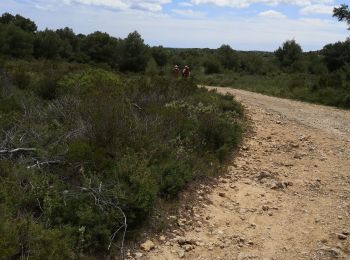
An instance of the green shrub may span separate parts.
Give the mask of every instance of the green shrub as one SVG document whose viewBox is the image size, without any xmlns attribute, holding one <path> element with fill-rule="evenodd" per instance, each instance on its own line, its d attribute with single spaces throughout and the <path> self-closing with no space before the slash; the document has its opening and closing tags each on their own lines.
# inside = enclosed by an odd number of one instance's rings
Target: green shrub
<svg viewBox="0 0 350 260">
<path fill-rule="evenodd" d="M 204 69 L 205 74 L 211 74 L 220 73 L 221 69 L 220 67 L 220 63 L 216 60 L 215 60 L 209 59 L 211 60 L 208 60 L 203 63 Z"/>
<path fill-rule="evenodd" d="M 86 258 L 90 255 L 99 255 L 105 259 L 109 253 L 108 247 L 113 236 L 115 244 L 122 238 L 125 213 L 129 230 L 136 229 L 150 214 L 158 198 L 173 199 L 189 182 L 198 177 L 215 175 L 218 167 L 238 144 L 241 134 L 240 122 L 243 118 L 243 108 L 230 96 L 222 96 L 204 89 L 199 89 L 194 79 L 182 80 L 169 79 L 157 76 L 124 76 L 100 69 L 87 69 L 43 61 L 43 63 L 23 63 L 24 72 L 31 76 L 30 84 L 16 91 L 11 98 L 1 100 L 0 109 L 2 113 L 0 120 L 0 138 L 5 141 L 5 147 L 36 147 L 34 151 L 0 159 L 0 205 L 4 210 L 0 211 L 0 253 L 8 258 L 25 257 L 41 259 L 48 255 L 50 259 L 67 258 Z M 16 67 L 14 63 L 7 67 L 11 71 Z M 7 131 L 11 131 L 12 139 L 6 137 Z M 11 229 L 11 236 L 4 236 Z"/>
<path fill-rule="evenodd" d="M 0 111 L 3 113 L 11 113 L 19 111 L 23 110 L 22 109 L 20 105 L 18 100 L 14 97 L 13 96 L 9 98 L 0 98 Z"/>
<path fill-rule="evenodd" d="M 192 175 L 191 170 L 188 166 L 184 165 L 180 165 L 174 160 L 170 160 L 163 163 L 157 167 L 159 183 L 160 187 L 160 195 L 167 198 L 172 198 L 177 195 L 179 191 L 181 191 Z"/>
<path fill-rule="evenodd" d="M 20 67 L 14 71 L 12 75 L 13 81 L 16 86 L 21 89 L 25 89 L 26 88 L 30 85 L 31 81 L 31 78 L 29 73 L 25 71 L 26 70 Z"/>
</svg>

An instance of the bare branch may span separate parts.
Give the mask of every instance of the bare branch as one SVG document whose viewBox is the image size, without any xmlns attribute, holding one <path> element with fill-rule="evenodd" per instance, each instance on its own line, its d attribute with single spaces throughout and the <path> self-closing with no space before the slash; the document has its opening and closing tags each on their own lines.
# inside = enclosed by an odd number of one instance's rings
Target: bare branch
<svg viewBox="0 0 350 260">
<path fill-rule="evenodd" d="M 40 168 L 41 166 L 46 165 L 59 164 L 63 162 L 59 160 L 55 160 L 53 161 L 47 161 L 41 162 L 39 163 L 38 161 L 34 164 L 30 166 L 27 166 L 27 169 L 35 168 L 36 167 Z"/>
<path fill-rule="evenodd" d="M 17 148 L 15 149 L 10 150 L 8 149 L 0 150 L 0 154 L 4 154 L 11 153 L 9 154 L 20 152 L 32 152 L 37 150 L 34 148 Z"/>
<path fill-rule="evenodd" d="M 138 105 L 135 103 L 132 104 L 132 105 L 140 110 L 142 110 L 142 108 Z"/>
</svg>

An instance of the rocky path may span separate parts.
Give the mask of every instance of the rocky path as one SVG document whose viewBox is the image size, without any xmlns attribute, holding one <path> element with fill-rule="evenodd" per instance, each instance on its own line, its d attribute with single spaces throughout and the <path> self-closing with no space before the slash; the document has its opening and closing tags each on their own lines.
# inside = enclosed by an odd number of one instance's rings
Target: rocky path
<svg viewBox="0 0 350 260">
<path fill-rule="evenodd" d="M 218 259 L 226 260 L 237 259 L 350 259 L 350 112 L 337 109 L 270 97 L 244 91 L 225 88 L 217 88 L 220 93 L 230 92 L 247 107 L 247 112 L 253 123 L 253 135 L 246 138 L 237 156 L 227 170 L 227 174 L 219 179 L 218 184 L 211 186 L 202 185 L 198 192 L 198 202 L 189 210 L 191 217 L 187 214 L 170 217 L 174 219 L 174 228 L 169 232 L 149 239 L 144 248 L 129 254 L 129 259 L 201 259 L 205 260 Z"/>
</svg>

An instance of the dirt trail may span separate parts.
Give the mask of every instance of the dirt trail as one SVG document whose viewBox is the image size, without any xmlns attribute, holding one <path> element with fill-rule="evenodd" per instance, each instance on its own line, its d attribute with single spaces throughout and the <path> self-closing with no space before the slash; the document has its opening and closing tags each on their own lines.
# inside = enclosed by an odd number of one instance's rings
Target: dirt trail
<svg viewBox="0 0 350 260">
<path fill-rule="evenodd" d="M 198 193 L 198 202 L 190 211 L 193 217 L 173 217 L 176 225 L 172 231 L 159 237 L 149 238 L 155 243 L 155 248 L 147 252 L 141 250 L 134 252 L 130 258 L 143 259 L 221 259 L 225 260 L 238 259 L 350 259 L 350 112 L 327 107 L 276 98 L 234 89 L 218 88 L 219 93 L 231 93 L 247 107 L 247 112 L 253 123 L 253 135 L 246 138 L 237 157 L 228 168 L 227 174 L 219 179 L 218 184 L 210 187 L 202 185 Z"/>
</svg>

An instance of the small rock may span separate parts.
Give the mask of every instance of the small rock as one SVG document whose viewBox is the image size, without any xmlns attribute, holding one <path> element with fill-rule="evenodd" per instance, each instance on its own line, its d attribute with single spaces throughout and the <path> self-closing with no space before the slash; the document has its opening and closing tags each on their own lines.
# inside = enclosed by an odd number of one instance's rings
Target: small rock
<svg viewBox="0 0 350 260">
<path fill-rule="evenodd" d="M 225 197 L 226 196 L 225 193 L 221 192 L 219 194 L 220 197 Z"/>
<path fill-rule="evenodd" d="M 291 143 L 290 145 L 294 148 L 298 148 L 299 146 L 299 144 L 295 143 Z"/>
<path fill-rule="evenodd" d="M 155 247 L 154 243 L 150 240 L 148 240 L 142 244 L 141 245 L 141 249 L 143 249 L 143 250 L 148 252 L 149 251 L 150 251 L 155 248 Z"/>
<path fill-rule="evenodd" d="M 296 159 L 301 159 L 305 156 L 307 155 L 303 153 L 296 153 L 293 158 Z"/>
<path fill-rule="evenodd" d="M 343 234 L 338 234 L 337 237 L 338 235 L 338 239 L 342 240 L 346 240 L 347 238 L 347 236 Z"/>
<path fill-rule="evenodd" d="M 185 256 L 185 251 L 183 249 L 179 249 L 178 252 L 177 252 L 180 258 L 184 258 Z"/>
<path fill-rule="evenodd" d="M 177 241 L 179 245 L 183 245 L 186 244 L 186 239 L 183 237 L 177 236 L 175 239 L 175 241 Z"/>
<path fill-rule="evenodd" d="M 321 251 L 328 252 L 333 258 L 331 259 L 338 259 L 341 254 L 339 250 L 336 248 L 332 248 L 325 246 L 319 249 Z"/>
<path fill-rule="evenodd" d="M 188 245 L 183 245 L 182 248 L 187 252 L 191 251 L 193 248 L 193 246 L 191 245 L 186 244 Z"/>
<path fill-rule="evenodd" d="M 165 241 L 166 240 L 165 236 L 162 235 L 162 237 L 161 235 L 159 239 L 162 241 Z"/>
<path fill-rule="evenodd" d="M 143 255 L 142 253 L 138 252 L 136 252 L 135 255 L 135 259 L 141 259 Z"/>
<path fill-rule="evenodd" d="M 257 225 L 255 223 L 251 223 L 249 226 L 249 228 L 251 228 L 255 229 Z"/>
<path fill-rule="evenodd" d="M 219 230 L 218 229 L 217 234 L 222 235 L 225 233 L 221 230 Z"/>
<path fill-rule="evenodd" d="M 269 206 L 265 205 L 263 205 L 262 208 L 264 211 L 268 211 L 269 210 Z"/>
</svg>

